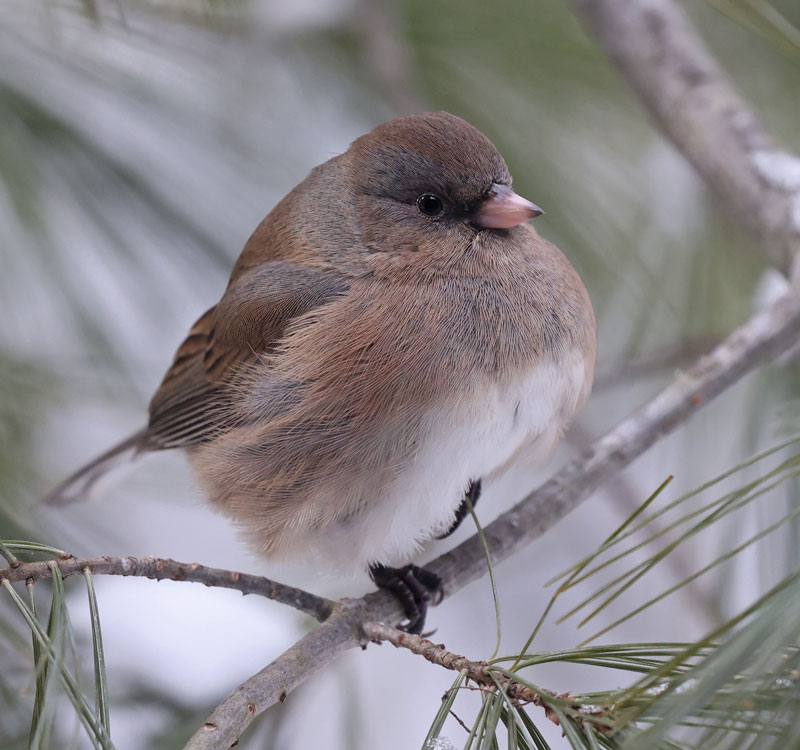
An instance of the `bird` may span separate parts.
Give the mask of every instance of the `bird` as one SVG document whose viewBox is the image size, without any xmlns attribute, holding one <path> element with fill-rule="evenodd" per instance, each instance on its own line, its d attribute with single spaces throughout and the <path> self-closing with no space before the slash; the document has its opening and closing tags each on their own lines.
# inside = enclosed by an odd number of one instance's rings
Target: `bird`
<svg viewBox="0 0 800 750">
<path fill-rule="evenodd" d="M 353 141 L 347 150 L 316 167 L 270 211 L 244 245 L 221 299 L 193 324 L 150 402 L 148 425 L 73 474 L 48 494 L 46 502 L 61 505 L 87 496 L 100 477 L 119 464 L 149 452 L 182 448 L 212 507 L 231 518 L 247 542 L 269 559 L 300 561 L 328 572 L 366 569 L 377 586 L 391 591 L 403 604 L 407 632 L 422 633 L 428 607 L 442 596 L 442 581 L 436 574 L 411 562 L 426 541 L 453 533 L 482 489 L 522 454 L 543 461 L 590 394 L 596 354 L 596 322 L 587 289 L 567 258 L 528 223 L 543 210 L 514 192 L 507 164 L 489 139 L 465 120 L 443 111 L 392 119 Z"/>
</svg>

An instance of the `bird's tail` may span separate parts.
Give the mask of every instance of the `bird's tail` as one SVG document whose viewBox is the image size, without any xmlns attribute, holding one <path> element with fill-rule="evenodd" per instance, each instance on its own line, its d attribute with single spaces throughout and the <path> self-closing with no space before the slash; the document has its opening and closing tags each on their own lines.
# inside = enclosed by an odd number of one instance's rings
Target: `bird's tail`
<svg viewBox="0 0 800 750">
<path fill-rule="evenodd" d="M 109 473 L 135 460 L 141 452 L 145 441 L 146 429 L 142 429 L 119 443 L 75 472 L 44 496 L 43 502 L 50 505 L 65 505 L 80 500 L 88 499 L 99 481 Z"/>
</svg>

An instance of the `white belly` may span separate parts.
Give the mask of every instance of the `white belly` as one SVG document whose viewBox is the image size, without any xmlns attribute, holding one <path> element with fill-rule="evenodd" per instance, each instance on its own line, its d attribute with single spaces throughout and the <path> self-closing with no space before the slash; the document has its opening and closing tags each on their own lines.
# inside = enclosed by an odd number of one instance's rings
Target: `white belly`
<svg viewBox="0 0 800 750">
<path fill-rule="evenodd" d="M 448 529 L 470 480 L 486 478 L 503 467 L 521 449 L 529 450 L 532 460 L 546 458 L 584 398 L 588 387 L 583 357 L 577 354 L 562 360 L 562 365 L 540 364 L 517 382 L 504 385 L 481 385 L 464 394 L 457 407 L 429 414 L 421 434 L 425 437 L 413 465 L 369 507 L 345 523 L 331 527 L 313 542 L 320 559 L 340 570 L 365 567 L 372 563 L 403 564 L 410 560 L 425 540 Z"/>
</svg>

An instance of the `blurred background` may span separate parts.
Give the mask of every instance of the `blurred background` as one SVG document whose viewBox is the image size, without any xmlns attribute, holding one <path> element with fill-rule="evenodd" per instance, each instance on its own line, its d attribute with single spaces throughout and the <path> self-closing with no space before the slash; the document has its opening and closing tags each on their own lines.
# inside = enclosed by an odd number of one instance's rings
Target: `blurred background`
<svg viewBox="0 0 800 750">
<path fill-rule="evenodd" d="M 206 508 L 181 455 L 171 452 L 154 457 L 99 499 L 61 509 L 37 507 L 37 498 L 71 471 L 144 423 L 147 402 L 190 324 L 220 296 L 235 258 L 256 224 L 313 166 L 345 150 L 352 139 L 388 118 L 413 111 L 444 109 L 464 117 L 488 135 L 507 159 L 518 192 L 546 209 L 536 228 L 565 252 L 586 281 L 599 321 L 598 383 L 590 404 L 550 465 L 538 469 L 523 462 L 487 492 L 477 511 L 484 524 L 521 497 L 587 441 L 609 429 L 748 315 L 769 283 L 758 248 L 719 212 L 712 197 L 679 154 L 656 132 L 616 73 L 561 0 L 371 2 L 365 0 L 3 0 L 0 39 L 0 538 L 41 540 L 80 555 L 156 555 L 269 575 L 330 596 L 361 595 L 370 582 L 325 580 L 309 572 L 274 568 L 242 548 L 229 524 Z M 118 748 L 179 748 L 225 694 L 288 647 L 312 624 L 304 617 L 265 600 L 189 584 L 103 577 L 96 580 L 112 700 L 111 733 Z M 543 583 L 593 549 L 671 473 L 676 477 L 667 494 L 673 499 L 800 428 L 800 371 L 792 363 L 766 369 L 733 388 L 530 548 L 497 568 L 505 651 L 519 650 L 549 597 Z M 396 750 L 419 747 L 452 675 L 387 645 L 347 655 L 269 712 L 239 744 L 246 748 L 339 748 Z M 742 11 L 751 3 L 684 2 L 705 39 L 776 138 L 799 152 L 800 69 L 797 52 Z M 717 569 L 605 636 L 606 640 L 694 640 L 797 565 L 797 529 L 789 525 L 772 543 Z M 0 689 L 9 710 L 0 711 L 0 746 L 26 747 L 32 697 L 31 659 L 16 637 L 31 638 L 15 612 L 0 608 Z M 492 653 L 495 629 L 489 584 L 482 579 L 432 611 L 428 623 L 450 649 L 480 659 Z M 752 518 L 732 519 L 702 542 L 686 545 L 604 616 L 609 623 L 638 599 L 681 580 L 709 554 L 743 535 Z M 554 690 L 583 691 L 622 684 L 627 677 L 550 665 L 536 673 L 536 682 Z M 89 624 L 83 587 L 67 584 L 74 629 L 90 672 Z M 584 637 L 569 624 L 544 628 L 537 648 L 568 648 Z M 796 479 L 778 486 L 766 500 L 784 509 L 798 504 Z M 794 0 L 775 0 L 770 7 L 800 26 L 800 8 Z M 467 721 L 478 703 L 466 694 L 455 707 Z M 445 730 L 458 747 L 465 737 L 454 721 Z M 67 709 L 59 726 L 67 741 L 73 734 Z M 566 742 L 554 726 L 548 735 L 555 748 Z M 467 522 L 449 545 L 474 532 Z M 440 542 L 425 552 L 430 558 L 447 548 Z"/>
</svg>

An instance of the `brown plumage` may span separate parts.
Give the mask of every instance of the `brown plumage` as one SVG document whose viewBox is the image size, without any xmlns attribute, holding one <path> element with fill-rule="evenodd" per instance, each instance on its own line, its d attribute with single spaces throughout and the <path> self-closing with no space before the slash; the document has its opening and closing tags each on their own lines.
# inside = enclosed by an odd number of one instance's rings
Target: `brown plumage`
<svg viewBox="0 0 800 750">
<path fill-rule="evenodd" d="M 565 257 L 524 222 L 541 211 L 510 191 L 511 177 L 501 156 L 485 136 L 457 117 L 439 112 L 390 121 L 355 141 L 347 152 L 315 168 L 260 224 L 241 253 L 222 299 L 195 323 L 151 401 L 149 427 L 120 448 L 142 451 L 186 447 L 196 475 L 216 507 L 237 521 L 250 541 L 266 555 L 319 559 L 327 565 L 376 565 L 407 559 L 425 538 L 447 531 L 469 482 L 499 472 L 517 452 L 531 447 L 545 453 L 583 402 L 590 390 L 595 356 L 595 322 L 586 289 Z M 49 500 L 61 503 L 85 492 L 109 460 L 108 455 L 52 492 Z"/>
</svg>

